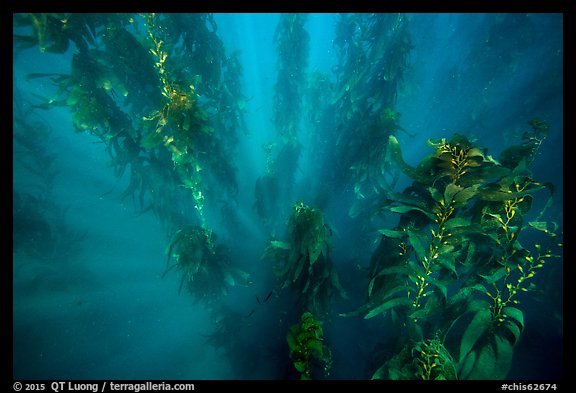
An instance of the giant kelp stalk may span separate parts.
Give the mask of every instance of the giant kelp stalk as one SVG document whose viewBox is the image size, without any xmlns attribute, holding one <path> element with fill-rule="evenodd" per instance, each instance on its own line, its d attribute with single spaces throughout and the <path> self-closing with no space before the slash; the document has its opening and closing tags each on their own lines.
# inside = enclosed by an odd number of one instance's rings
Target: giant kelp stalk
<svg viewBox="0 0 576 393">
<path fill-rule="evenodd" d="M 301 149 L 298 139 L 298 135 L 302 127 L 303 113 L 302 100 L 306 86 L 306 75 L 309 53 L 309 35 L 305 28 L 307 14 L 281 14 L 274 36 L 277 52 L 277 79 L 274 87 L 273 108 L 273 122 L 280 137 L 276 143 L 266 145 L 268 161 L 266 173 L 258 179 L 255 192 L 257 210 L 264 222 L 270 224 L 270 217 L 265 216 L 272 210 L 267 206 L 271 201 L 267 195 L 278 195 L 290 198 Z M 286 200 L 276 199 L 276 216 Z"/>
<path fill-rule="evenodd" d="M 345 296 L 345 292 L 340 285 L 337 273 L 330 259 L 330 246 L 331 230 L 324 220 L 323 214 L 319 209 L 308 206 L 302 202 L 294 203 L 288 226 L 288 242 L 272 240 L 267 250 L 267 255 L 273 257 L 278 263 L 278 275 L 280 283 L 280 289 L 288 288 L 297 294 L 299 309 L 309 311 L 316 315 L 327 316 L 334 295 Z"/>
<path fill-rule="evenodd" d="M 405 343 L 407 350 L 383 365 L 373 377 L 380 378 L 448 378 L 471 379 L 504 378 L 510 366 L 514 348 L 524 328 L 523 312 L 519 307 L 522 293 L 534 290 L 533 276 L 552 258 L 561 257 L 556 252 L 561 245 L 558 226 L 552 221 L 542 221 L 545 211 L 551 204 L 551 195 L 541 212 L 531 221 L 527 221 L 537 193 L 544 190 L 553 191 L 552 185 L 533 180 L 529 167 L 548 131 L 548 124 L 536 119 L 529 122 L 531 129 L 525 132 L 522 143 L 508 148 L 496 160 L 461 135 L 429 142 L 435 151 L 414 168 L 404 162 L 396 137 L 390 136 L 389 148 L 396 163 L 414 182 L 400 194 L 390 193 L 382 202 L 382 210 L 400 215 L 398 226 L 381 230 L 381 244 L 372 256 L 366 303 L 357 310 L 346 315 L 360 315 L 371 318 L 389 311 L 395 313 L 409 332 Z M 527 230 L 535 230 L 543 234 L 544 242 L 526 246 L 521 243 L 521 235 Z M 419 367 L 406 368 L 398 362 L 400 358 Z M 431 344 L 438 360 L 429 358 Z M 441 367 L 442 374 L 432 372 L 433 367 Z"/>
<path fill-rule="evenodd" d="M 281 14 L 274 37 L 277 50 L 277 80 L 274 88 L 273 121 L 276 126 L 284 144 L 296 146 L 302 117 L 302 99 L 305 87 L 309 53 L 309 35 L 305 28 L 307 14 Z"/>
<path fill-rule="evenodd" d="M 288 289 L 296 296 L 297 302 L 296 310 L 301 319 L 299 324 L 291 327 L 287 337 L 291 358 L 302 379 L 311 379 L 313 374 L 313 364 L 322 364 L 325 371 L 329 370 L 331 363 L 330 351 L 323 342 L 323 333 L 320 322 L 315 318 L 328 318 L 331 304 L 335 295 L 346 297 L 344 289 L 340 285 L 339 278 L 330 258 L 330 244 L 331 230 L 324 220 L 323 214 L 319 209 L 308 206 L 302 202 L 294 203 L 288 226 L 288 242 L 276 240 L 271 241 L 266 254 L 277 261 L 277 274 L 279 281 L 279 290 Z"/>
<path fill-rule="evenodd" d="M 158 26 L 155 13 L 145 16 L 146 21 L 148 37 L 152 44 L 150 51 L 156 60 L 155 66 L 158 73 L 162 88 L 162 95 L 165 97 L 163 107 L 155 111 L 149 117 L 142 117 L 146 121 L 154 122 L 153 129 L 145 135 L 140 145 L 146 148 L 154 148 L 163 144 L 171 154 L 175 169 L 182 181 L 184 186 L 191 191 L 202 228 L 207 226 L 204 215 L 204 194 L 202 190 L 201 162 L 198 156 L 200 146 L 208 144 L 211 136 L 214 131 L 207 123 L 207 115 L 198 102 L 199 97 L 195 90 L 194 83 L 187 86 L 177 82 L 167 69 L 166 62 L 169 54 L 164 47 L 164 40 L 160 39 L 162 29 Z"/>
<path fill-rule="evenodd" d="M 325 136 L 317 141 L 327 138 L 336 142 L 328 147 L 319 144 L 318 150 L 327 153 L 319 177 L 332 184 L 334 190 L 353 189 L 358 200 L 350 210 L 352 216 L 372 213 L 381 193 L 391 188 L 395 182 L 396 174 L 388 157 L 387 146 L 388 137 L 401 130 L 400 115 L 395 109 L 396 97 L 401 85 L 407 65 L 407 58 L 412 48 L 407 17 L 401 14 L 341 14 L 337 23 L 334 42 L 338 62 L 334 70 L 335 81 L 331 90 L 326 88 L 325 76 L 316 75 L 313 81 L 309 98 L 311 103 L 319 103 L 319 107 L 310 105 L 311 117 L 317 134 Z M 331 116 L 317 116 L 327 111 Z M 316 89 L 323 89 L 325 93 L 318 93 Z M 319 100 L 317 95 L 324 96 Z"/>
<path fill-rule="evenodd" d="M 213 239 L 206 211 L 220 213 L 220 204 L 236 197 L 236 179 L 233 161 L 237 127 L 243 127 L 242 98 L 238 81 L 241 69 L 235 56 L 226 57 L 212 17 L 205 14 L 186 15 L 72 14 L 30 14 L 14 16 L 20 26 L 32 28 L 31 35 L 22 34 L 14 38 L 23 45 L 38 45 L 41 51 L 63 53 L 71 41 L 78 50 L 73 54 L 70 74 L 33 74 L 28 78 L 49 77 L 57 87 L 54 97 L 44 100 L 38 107 L 68 106 L 75 129 L 80 132 L 86 131 L 100 139 L 110 154 L 115 175 L 121 176 L 130 168 L 129 185 L 122 197 L 132 196 L 142 211 L 152 211 L 163 223 L 170 239 L 169 257 L 175 257 L 186 282 L 191 285 L 193 277 L 202 286 L 202 274 L 221 281 L 223 286 L 236 283 L 227 272 L 227 258 Z M 198 260 L 188 258 L 182 249 L 187 243 L 198 248 L 204 243 L 213 244 L 199 261 L 211 260 L 194 271 Z M 198 227 L 211 235 L 202 237 L 188 236 L 189 228 Z M 222 255 L 223 263 L 214 263 L 214 255 Z M 194 295 L 201 293 L 189 288 Z"/>
<path fill-rule="evenodd" d="M 157 14 L 150 22 L 155 25 L 154 30 L 164 49 L 174 60 L 162 63 L 172 82 L 187 82 L 181 87 L 185 90 L 192 85 L 195 104 L 204 111 L 205 119 L 197 118 L 205 127 L 202 131 L 211 134 L 206 138 L 199 138 L 194 152 L 203 168 L 201 174 L 203 191 L 208 195 L 217 193 L 235 202 L 237 191 L 236 170 L 234 160 L 239 130 L 245 129 L 243 117 L 246 98 L 242 95 L 241 86 L 242 69 L 238 60 L 237 52 L 227 57 L 223 43 L 217 33 L 217 25 L 211 14 Z M 202 201 L 206 204 L 214 203 L 215 197 Z"/>
</svg>

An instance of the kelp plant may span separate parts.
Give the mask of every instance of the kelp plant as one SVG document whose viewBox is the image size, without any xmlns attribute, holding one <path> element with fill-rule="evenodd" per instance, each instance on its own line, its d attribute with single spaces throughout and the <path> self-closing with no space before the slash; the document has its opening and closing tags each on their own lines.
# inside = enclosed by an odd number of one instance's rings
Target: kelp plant
<svg viewBox="0 0 576 393">
<path fill-rule="evenodd" d="M 340 284 L 337 273 L 331 261 L 329 249 L 330 245 L 331 230 L 324 220 L 322 212 L 301 202 L 294 203 L 288 226 L 288 242 L 272 240 L 265 254 L 271 256 L 279 263 L 277 273 L 279 278 L 280 289 L 288 288 L 297 293 L 299 309 L 309 311 L 316 315 L 327 315 L 333 295 L 345 296 L 345 292 Z"/>
<path fill-rule="evenodd" d="M 322 363 L 325 373 L 329 370 L 331 363 L 331 357 L 330 352 L 323 342 L 323 333 L 320 322 L 315 318 L 328 316 L 333 295 L 346 296 L 344 289 L 340 285 L 337 273 L 330 259 L 329 250 L 330 244 L 331 230 L 324 221 L 322 212 L 301 202 L 296 202 L 293 207 L 288 226 L 288 242 L 272 240 L 265 254 L 274 257 L 278 263 L 278 274 L 280 290 L 290 288 L 297 298 L 297 307 L 300 317 L 300 323 L 291 327 L 287 336 L 291 358 L 297 371 L 301 373 L 301 379 L 310 379 L 313 375 L 313 364 Z"/>
<path fill-rule="evenodd" d="M 287 341 L 289 348 L 289 355 L 293 362 L 295 368 L 300 374 L 300 380 L 308 380 L 312 379 L 317 375 L 319 370 L 323 371 L 324 375 L 328 375 L 330 369 L 332 364 L 332 357 L 330 349 L 324 343 L 322 323 L 314 318 L 310 312 L 305 312 L 301 315 L 299 323 L 291 326 L 287 335 Z"/>
<path fill-rule="evenodd" d="M 74 261 L 80 251 L 84 235 L 74 230 L 65 217 L 69 206 L 61 206 L 55 201 L 53 189 L 57 177 L 61 174 L 57 164 L 57 152 L 53 150 L 54 142 L 53 131 L 49 125 L 39 117 L 37 109 L 21 98 L 20 92 L 15 88 L 13 99 L 13 170 L 20 175 L 13 179 L 13 253 L 23 252 L 29 257 L 42 263 L 46 271 L 58 271 L 63 277 L 70 270 L 68 265 Z"/>
<path fill-rule="evenodd" d="M 230 260 L 230 250 L 224 245 L 217 242 L 216 235 L 211 230 L 197 226 L 191 226 L 180 229 L 174 236 L 167 248 L 167 268 L 164 275 L 175 267 L 181 274 L 180 291 L 184 284 L 196 300 L 201 300 L 207 305 L 212 305 L 228 294 L 228 287 L 232 287 L 238 284 L 246 286 L 249 282 L 249 274 L 233 266 Z M 170 265 L 171 258 L 175 258 L 175 263 Z"/>
<path fill-rule="evenodd" d="M 319 123 L 313 124 L 316 133 L 325 134 L 328 139 L 336 138 L 335 146 L 325 149 L 327 155 L 320 176 L 327 179 L 335 190 L 354 190 L 356 200 L 349 212 L 352 217 L 371 214 L 382 193 L 392 188 L 398 174 L 388 157 L 388 137 L 404 129 L 400 125 L 400 114 L 395 110 L 396 98 L 407 68 L 408 56 L 412 48 L 408 16 L 401 14 L 339 14 L 333 44 L 338 63 L 334 68 L 335 79 L 332 96 L 323 98 L 323 105 L 333 116 L 318 119 Z M 312 85 L 325 89 L 325 83 Z M 310 110 L 316 112 L 321 108 L 310 106 Z"/>
<path fill-rule="evenodd" d="M 132 196 L 143 212 L 150 210 L 161 220 L 169 236 L 168 259 L 175 257 L 188 287 L 193 285 L 206 286 L 205 276 L 222 281 L 214 287 L 234 283 L 227 256 L 222 247 L 216 244 L 205 214 L 207 203 L 212 203 L 212 212 L 218 212 L 217 204 L 228 197 L 235 198 L 237 187 L 232 157 L 236 140 L 234 130 L 243 125 L 238 79 L 241 71 L 237 58 L 225 56 L 223 44 L 216 33 L 217 27 L 210 14 L 144 14 L 137 16 L 130 14 L 14 14 L 14 21 L 22 33 L 13 37 L 20 51 L 37 45 L 41 52 L 63 53 L 74 44 L 70 74 L 30 74 L 28 80 L 40 77 L 50 78 L 57 89 L 52 99 L 43 99 L 37 107 L 47 109 L 56 106 L 65 106 L 70 109 L 75 130 L 97 136 L 110 154 L 115 175 L 121 176 L 130 168 L 129 185 L 121 197 Z M 186 247 L 199 247 L 198 255 Z M 217 255 L 222 257 L 222 263 L 213 262 Z M 200 292 L 189 288 L 191 292 L 205 298 Z M 219 289 L 209 293 L 222 293 Z"/>
<path fill-rule="evenodd" d="M 390 136 L 389 148 L 396 163 L 414 182 L 400 194 L 390 193 L 381 204 L 381 211 L 400 215 L 398 225 L 392 229 L 380 229 L 381 243 L 372 255 L 366 304 L 344 316 L 361 315 L 365 318 L 371 318 L 389 311 L 401 322 L 407 335 L 404 349 L 375 373 L 373 378 L 470 379 L 498 379 L 506 377 L 512 361 L 513 350 L 524 328 L 524 313 L 519 307 L 521 293 L 533 290 L 535 286 L 533 278 L 549 259 L 560 257 L 557 251 L 561 244 L 556 222 L 542 220 L 546 209 L 551 205 L 552 194 L 535 220 L 526 222 L 539 190 L 553 191 L 552 185 L 536 182 L 528 168 L 548 132 L 548 124 L 537 119 L 529 122 L 531 129 L 525 132 L 522 143 L 505 149 L 497 161 L 463 136 L 456 134 L 450 140 L 442 139 L 429 142 L 435 151 L 414 168 L 404 162 L 397 139 Z M 546 243 L 537 242 L 527 248 L 520 241 L 521 234 L 529 228 L 542 233 Z M 436 354 L 434 360 L 428 356 L 432 353 Z"/>
<path fill-rule="evenodd" d="M 256 209 L 263 222 L 274 230 L 273 225 L 283 220 L 279 212 L 285 213 L 284 207 L 286 200 L 272 199 L 270 195 L 284 196 L 290 200 L 297 166 L 301 152 L 298 136 L 301 127 L 303 108 L 302 100 L 306 87 L 306 70 L 308 65 L 309 49 L 309 35 L 305 28 L 307 14 L 281 14 L 274 36 L 277 53 L 277 79 L 274 87 L 273 108 L 273 123 L 280 137 L 278 142 L 265 145 L 266 154 L 268 159 L 266 173 L 257 180 L 255 189 Z M 270 204 L 274 205 L 275 213 L 270 216 Z"/>
</svg>

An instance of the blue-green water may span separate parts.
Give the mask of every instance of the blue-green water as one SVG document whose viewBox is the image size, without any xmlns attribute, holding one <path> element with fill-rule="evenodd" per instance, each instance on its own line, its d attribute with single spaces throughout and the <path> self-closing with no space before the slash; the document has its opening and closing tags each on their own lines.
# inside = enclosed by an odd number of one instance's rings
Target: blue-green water
<svg viewBox="0 0 576 393">
<path fill-rule="evenodd" d="M 331 233 L 331 261 L 349 298 L 333 297 L 323 324 L 324 342 L 331 348 L 332 364 L 326 379 L 369 380 L 382 363 L 398 352 L 399 337 L 408 329 L 388 313 L 369 319 L 338 316 L 362 305 L 368 283 L 367 268 L 381 236 L 377 229 L 394 227 L 398 220 L 391 215 L 351 216 L 351 209 L 362 197 L 354 188 L 358 181 L 368 200 L 384 201 L 360 171 L 352 177 L 348 159 L 361 161 L 370 144 L 359 131 L 386 105 L 399 114 L 394 131 L 406 162 L 414 167 L 432 151 L 426 140 L 463 134 L 496 159 L 507 146 L 518 144 L 531 119 L 545 120 L 550 129 L 530 164 L 534 181 L 554 184 L 553 203 L 538 220 L 557 222 L 559 234 L 563 225 L 563 17 L 559 14 L 410 14 L 389 22 L 378 35 L 356 23 L 347 37 L 364 41 L 340 43 L 342 20 L 339 14 L 308 14 L 303 20 L 306 41 L 292 40 L 292 50 L 278 51 L 277 27 L 283 16 L 276 14 L 215 14 L 207 36 L 194 37 L 197 43 L 220 43 L 225 60 L 236 56 L 242 71 L 238 76 L 242 95 L 233 97 L 234 106 L 241 102 L 239 115 L 224 110 L 209 86 L 223 86 L 223 78 L 210 82 L 210 69 L 224 65 L 207 61 L 208 68 L 194 68 L 194 63 L 169 64 L 199 47 L 178 48 L 178 40 L 193 29 L 192 19 L 182 18 L 163 39 L 173 41 L 166 63 L 188 78 L 181 85 L 197 84 L 198 104 L 205 109 L 216 134 L 228 128 L 216 139 L 226 154 L 221 158 L 233 167 L 237 191 L 230 192 L 226 178 L 207 173 L 203 220 L 230 251 L 230 263 L 251 275 L 247 283 L 231 285 L 227 294 L 207 304 L 182 287 L 180 271 L 166 271 L 167 247 L 176 228 L 168 226 L 179 220 L 197 223 L 196 200 L 177 175 L 177 165 L 169 160 L 167 139 L 153 147 L 168 157 L 158 176 L 144 171 L 150 161 L 130 161 L 122 173 L 115 173 L 118 156 L 109 152 L 115 135 L 100 137 L 74 118 L 73 84 L 58 92 L 58 76 L 38 77 L 36 73 L 70 74 L 73 55 L 84 53 L 68 32 L 69 48 L 39 50 L 42 42 L 26 47 L 15 36 L 41 37 L 42 28 L 15 24 L 13 178 L 14 199 L 13 292 L 13 377 L 17 379 L 297 379 L 286 340 L 289 327 L 298 322 L 297 293 L 280 289 L 273 259 L 262 257 L 271 238 L 286 241 L 289 208 L 298 200 L 320 208 Z M 536 290 L 518 295 L 525 325 L 506 376 L 511 379 L 556 379 L 563 376 L 563 262 L 561 257 L 550 259 L 534 278 Z M 138 134 L 155 109 L 153 104 L 137 106 L 155 93 L 162 104 L 159 69 L 150 55 L 153 83 L 108 80 L 111 86 L 98 88 L 122 109 Z M 287 140 L 280 129 L 292 120 L 298 125 L 291 136 L 298 145 L 298 157 L 274 168 L 286 189 L 270 198 L 267 216 L 259 215 L 255 185 L 271 168 L 267 145 L 274 156 Z M 141 14 L 121 27 L 148 51 L 153 47 Z M 105 46 L 106 24 L 96 27 L 88 50 L 112 56 L 111 45 Z M 404 57 L 391 43 L 402 25 L 411 43 Z M 548 190 L 540 191 L 525 221 L 534 221 L 546 202 Z M 147 194 L 124 192 L 137 175 L 149 180 Z M 364 59 L 349 54 L 371 43 L 384 43 L 382 49 L 371 47 L 375 57 Z M 399 171 L 390 192 L 401 192 L 413 181 Z M 349 92 L 358 95 L 345 101 L 354 117 L 347 120 L 338 102 Z M 101 56 L 99 66 L 118 73 L 118 61 Z M 528 230 L 520 240 L 528 248 L 542 239 Z M 218 124 L 218 116 L 242 116 L 245 127 L 227 118 Z M 329 82 L 320 89 L 312 83 L 319 74 Z M 285 113 L 274 111 L 282 99 L 298 112 L 279 106 Z M 163 201 L 162 209 L 149 208 L 151 201 Z M 62 105 L 42 105 L 52 97 Z M 82 30 L 76 25 L 67 27 L 67 31 Z M 403 64 L 389 64 L 398 57 Z"/>
</svg>

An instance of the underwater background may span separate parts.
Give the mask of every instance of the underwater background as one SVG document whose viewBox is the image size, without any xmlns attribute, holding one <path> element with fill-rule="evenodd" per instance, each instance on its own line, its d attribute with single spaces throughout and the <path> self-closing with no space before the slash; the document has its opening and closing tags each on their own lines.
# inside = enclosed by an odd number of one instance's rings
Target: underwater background
<svg viewBox="0 0 576 393">
<path fill-rule="evenodd" d="M 561 244 L 563 217 L 563 20 L 561 14 L 13 14 L 13 379 L 447 379 L 560 379 L 563 375 L 563 262 Z"/>
</svg>

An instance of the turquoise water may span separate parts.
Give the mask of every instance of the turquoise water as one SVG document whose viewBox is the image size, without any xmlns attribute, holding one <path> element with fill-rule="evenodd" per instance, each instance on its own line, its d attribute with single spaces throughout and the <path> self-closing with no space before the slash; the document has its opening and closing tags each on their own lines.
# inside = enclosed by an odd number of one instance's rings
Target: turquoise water
<svg viewBox="0 0 576 393">
<path fill-rule="evenodd" d="M 380 31 L 358 16 L 331 14 L 303 14 L 290 34 L 277 26 L 292 20 L 281 14 L 216 14 L 199 28 L 197 19 L 184 17 L 157 30 L 149 30 L 142 15 L 135 14 L 119 28 L 137 40 L 150 64 L 117 60 L 130 46 L 115 52 L 106 40 L 112 22 L 95 22 L 92 34 L 71 23 L 75 18 L 60 16 L 53 20 L 67 20 L 68 47 L 58 51 L 45 28 L 33 29 L 27 14 L 14 26 L 13 231 L 13 378 L 18 379 L 298 379 L 285 338 L 301 313 L 297 293 L 281 286 L 274 260 L 263 257 L 270 240 L 288 241 L 287 229 L 292 205 L 299 200 L 321 210 L 330 233 L 330 260 L 348 297 L 333 296 L 323 321 L 324 342 L 331 350 L 330 374 L 317 374 L 320 379 L 369 380 L 379 367 L 399 351 L 400 339 L 408 329 L 389 312 L 370 319 L 339 316 L 358 308 L 366 299 L 369 263 L 381 237 L 378 229 L 395 227 L 398 217 L 369 210 L 383 204 L 385 192 L 401 192 L 413 182 L 396 168 L 385 174 L 379 167 L 387 157 L 365 161 L 372 145 L 387 144 L 389 138 L 366 140 L 366 134 L 387 107 L 397 114 L 392 132 L 402 147 L 403 159 L 414 168 L 434 150 L 425 141 L 461 134 L 496 159 L 507 146 L 518 144 L 531 119 L 547 121 L 549 131 L 533 158 L 530 168 L 535 181 L 554 184 L 553 204 L 537 219 L 547 200 L 548 189 L 539 192 L 525 221 L 553 221 L 563 228 L 563 17 L 559 14 L 411 14 L 381 19 Z M 535 276 L 536 290 L 518 295 L 525 324 L 507 372 L 507 379 L 557 379 L 563 376 L 563 264 L 561 256 L 549 261 Z M 205 111 L 216 142 L 197 155 L 201 184 L 191 192 L 178 171 L 178 140 L 145 145 L 142 135 L 153 134 L 157 119 L 149 120 L 167 101 L 160 93 L 163 83 L 151 49 L 150 31 L 164 38 L 168 79 L 180 82 L 183 91 L 196 84 L 196 104 Z M 215 241 L 228 248 L 229 263 L 251 276 L 243 281 L 240 276 L 221 278 L 227 294 L 198 299 L 176 268 L 166 272 L 168 247 L 179 227 L 202 224 L 216 235 Z M 104 120 L 92 129 L 78 115 L 75 88 L 93 83 L 76 79 L 70 85 L 56 74 L 73 75 L 73 56 L 86 59 L 88 50 L 99 61 L 98 88 L 125 114 L 140 144 L 138 159 L 128 155 L 124 167 L 112 141 L 120 139 L 111 126 L 103 132 Z M 266 188 L 258 195 L 256 183 L 271 170 L 280 181 L 275 194 Z M 540 232 L 524 232 L 520 241 L 529 248 L 541 241 Z M 219 92 L 234 85 L 225 76 L 240 84 L 227 105 Z M 84 50 L 70 31 L 94 37 Z M 294 155 L 281 156 L 282 146 L 297 145 Z M 242 72 L 232 73 L 232 59 L 237 60 Z M 37 39 L 28 48 L 22 35 Z M 147 179 L 135 188 L 130 187 L 135 178 Z M 184 46 L 186 36 L 198 46 Z M 393 40 L 408 39 L 405 47 Z M 162 27 L 162 14 L 155 21 Z"/>
</svg>

